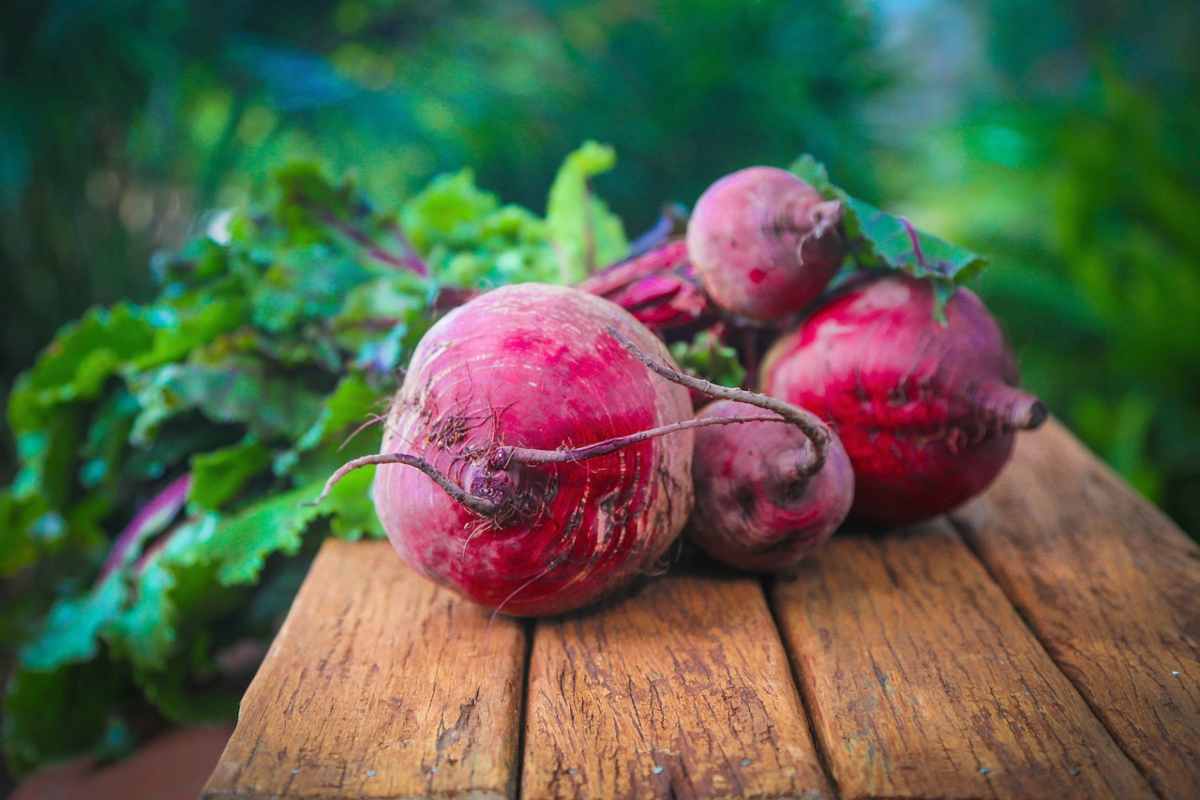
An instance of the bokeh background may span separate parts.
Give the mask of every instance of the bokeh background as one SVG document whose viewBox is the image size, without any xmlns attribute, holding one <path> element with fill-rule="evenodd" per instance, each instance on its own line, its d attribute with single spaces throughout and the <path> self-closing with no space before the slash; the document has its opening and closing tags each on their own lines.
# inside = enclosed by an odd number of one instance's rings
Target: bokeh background
<svg viewBox="0 0 1200 800">
<path fill-rule="evenodd" d="M 322 158 L 337 171 L 350 170 L 383 202 L 399 200 L 438 172 L 472 164 L 481 185 L 536 209 L 562 156 L 588 137 L 615 145 L 621 161 L 596 186 L 634 231 L 651 223 L 665 200 L 691 201 L 722 172 L 754 163 L 786 164 L 804 150 L 816 154 L 851 192 L 914 218 L 923 227 L 990 255 L 994 264 L 977 284 L 1016 346 L 1026 381 L 1104 458 L 1194 534 L 1200 531 L 1200 108 L 1200 5 L 1194 1 L 882 0 L 878 2 L 660 0 L 512 0 L 502 3 L 359 0 L 324 2 L 133 0 L 8 0 L 0 9 L 0 349 L 3 392 L 60 325 L 93 304 L 152 296 L 151 254 L 183 242 L 205 210 L 244 203 L 276 166 L 296 156 Z"/>
</svg>

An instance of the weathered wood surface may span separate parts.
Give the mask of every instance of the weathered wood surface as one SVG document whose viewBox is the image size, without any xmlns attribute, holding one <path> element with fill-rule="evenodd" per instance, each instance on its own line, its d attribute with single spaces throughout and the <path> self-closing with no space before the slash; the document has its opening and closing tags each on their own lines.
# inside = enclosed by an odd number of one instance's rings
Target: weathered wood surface
<svg viewBox="0 0 1200 800">
<path fill-rule="evenodd" d="M 653 580 L 639 592 L 595 611 L 531 624 L 496 618 L 409 572 L 385 543 L 327 542 L 243 704 L 239 724 L 205 790 L 211 798 L 592 797 L 1048 797 L 1200 797 L 1200 549 L 1054 423 L 1020 438 L 1014 462 L 987 495 L 948 519 L 884 535 L 841 534 L 792 581 L 771 583 L 767 598 L 756 578 L 683 573 Z"/>
<path fill-rule="evenodd" d="M 1053 422 L 1035 436 L 1021 436 L 1014 462 L 985 497 L 954 517 L 962 533 L 1063 671 L 1068 675 L 1117 740 L 1165 798 L 1200 798 L 1200 548 L 1154 507 L 1139 497 L 1060 425 Z"/>
<path fill-rule="evenodd" d="M 1153 797 L 1151 789 L 1014 612 L 1009 602 L 944 520 L 881 536 L 840 534 L 794 580 L 775 583 L 772 598 L 811 713 L 814 727 L 842 799 L 883 797 L 1110 798 Z"/>
<path fill-rule="evenodd" d="M 204 792 L 208 798 L 304 797 L 309 798 L 510 797 L 517 780 L 519 724 L 526 650 L 523 625 L 503 617 L 489 623 L 489 614 L 424 580 L 404 567 L 386 542 L 360 543 L 329 542 L 324 546 L 260 670 L 243 699 L 237 728 Z"/>
<path fill-rule="evenodd" d="M 595 613 L 539 623 L 535 635 L 529 677 L 522 796 L 526 798 L 623 797 L 832 797 L 810 737 L 784 651 L 758 582 L 751 579 L 705 579 L 693 576 L 671 576 L 651 583 L 635 596 Z"/>
</svg>

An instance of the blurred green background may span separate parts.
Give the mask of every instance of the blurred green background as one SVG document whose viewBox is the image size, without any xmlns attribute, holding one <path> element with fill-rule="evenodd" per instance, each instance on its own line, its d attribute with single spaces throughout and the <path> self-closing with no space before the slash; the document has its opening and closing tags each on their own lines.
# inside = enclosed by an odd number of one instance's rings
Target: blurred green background
<svg viewBox="0 0 1200 800">
<path fill-rule="evenodd" d="M 384 203 L 402 198 L 437 172 L 472 164 L 482 185 L 536 209 L 563 155 L 588 137 L 616 145 L 621 163 L 596 186 L 634 231 L 649 225 L 666 200 L 692 201 L 715 176 L 750 163 L 785 164 L 802 151 L 814 152 L 849 191 L 911 216 L 923 227 L 991 255 L 994 264 L 977 285 L 1012 337 L 1028 383 L 1108 461 L 1193 533 L 1200 532 L 1200 144 L 1200 4 L 1186 0 L 1153 3 L 903 0 L 881 2 L 523 1 L 496 3 L 359 0 L 324 2 L 121 0 L 8 1 L 0 12 L 0 282 L 5 311 L 0 322 L 3 390 L 63 323 L 93 304 L 152 296 L 151 254 L 178 245 L 202 223 L 207 210 L 245 202 L 275 166 L 295 156 L 318 156 L 338 170 L 353 170 Z"/>
</svg>

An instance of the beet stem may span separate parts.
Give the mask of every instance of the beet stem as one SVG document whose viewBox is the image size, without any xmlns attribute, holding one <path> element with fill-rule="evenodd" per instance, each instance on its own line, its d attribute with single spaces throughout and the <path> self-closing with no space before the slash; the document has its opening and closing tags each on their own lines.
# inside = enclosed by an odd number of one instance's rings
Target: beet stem
<svg viewBox="0 0 1200 800">
<path fill-rule="evenodd" d="M 495 463 L 504 464 L 514 462 L 528 464 L 540 464 L 576 462 L 602 456 L 649 439 L 685 430 L 716 425 L 752 422 L 765 422 L 788 423 L 789 420 L 765 416 L 740 417 L 689 419 L 619 437 L 615 437 L 577 448 L 550 450 L 505 446 L 499 447 L 494 458 Z"/>
<path fill-rule="evenodd" d="M 983 393 L 980 404 L 1002 421 L 1005 426 L 1017 429 L 1033 430 L 1039 427 L 1048 417 L 1048 410 L 1039 398 L 1014 387 L 1001 383 L 996 383 L 987 386 Z"/>
<path fill-rule="evenodd" d="M 347 462 L 337 469 L 326 482 L 319 496 L 312 504 L 320 504 L 328 495 L 336 484 L 350 472 L 367 466 L 387 464 L 401 464 L 413 467 L 423 472 L 433 480 L 452 498 L 465 507 L 482 516 L 489 517 L 495 516 L 500 510 L 499 505 L 489 500 L 468 493 L 422 458 L 402 453 L 383 453 L 360 457 Z"/>
<path fill-rule="evenodd" d="M 676 227 L 677 217 L 670 207 L 666 207 L 654 226 L 635 239 L 629 246 L 628 259 L 635 259 L 639 256 L 657 248 L 666 243 L 674 232 Z"/>
<path fill-rule="evenodd" d="M 649 369 L 664 378 L 710 397 L 747 403 L 776 413 L 800 429 L 814 446 L 814 456 L 811 462 L 799 471 L 801 476 L 806 477 L 817 473 L 824 465 L 831 433 L 828 427 L 816 416 L 805 410 L 759 393 L 717 385 L 707 380 L 683 373 L 657 361 L 643 352 L 631 341 L 612 326 L 607 331 L 628 351 Z"/>
<path fill-rule="evenodd" d="M 328 211 L 319 211 L 317 215 L 320 220 L 364 249 L 368 256 L 380 262 L 398 269 L 407 270 L 423 277 L 428 276 L 428 267 L 421 258 L 414 253 L 398 256 L 372 241 L 370 237 L 350 223 L 344 222 Z"/>
<path fill-rule="evenodd" d="M 900 221 L 908 234 L 917 263 L 921 267 L 927 269 L 929 268 L 922 249 L 918 232 L 912 224 L 905 217 L 900 217 Z"/>
</svg>

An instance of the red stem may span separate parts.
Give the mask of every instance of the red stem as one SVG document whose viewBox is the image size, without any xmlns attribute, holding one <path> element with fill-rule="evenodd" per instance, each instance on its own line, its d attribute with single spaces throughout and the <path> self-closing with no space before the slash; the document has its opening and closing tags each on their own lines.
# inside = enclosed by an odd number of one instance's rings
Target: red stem
<svg viewBox="0 0 1200 800">
<path fill-rule="evenodd" d="M 419 457 L 401 453 L 383 453 L 360 457 L 347 462 L 337 469 L 326 482 L 320 494 L 312 504 L 319 504 L 325 499 L 337 483 L 350 472 L 367 466 L 387 464 L 401 464 L 413 467 L 424 473 L 433 480 L 456 501 L 478 514 L 482 516 L 493 516 L 500 510 L 497 504 L 489 500 L 468 493 L 428 462 Z"/>
<path fill-rule="evenodd" d="M 814 459 L 800 471 L 802 476 L 814 475 L 823 467 L 831 434 L 829 428 L 817 417 L 809 412 L 792 405 L 758 393 L 718 385 L 704 379 L 683 373 L 648 356 L 615 328 L 611 327 L 607 330 L 621 345 L 648 368 L 665 379 L 684 386 L 707 396 L 747 403 L 776 413 L 800 429 L 814 445 Z"/>
<path fill-rule="evenodd" d="M 365 249 L 369 256 L 381 262 L 397 268 L 411 271 L 420 276 L 427 276 L 428 268 L 422 260 L 412 255 L 398 256 L 382 248 L 364 233 L 353 226 L 339 219 L 328 211 L 321 211 L 317 213 L 321 220 L 332 227 L 337 231 Z"/>
<path fill-rule="evenodd" d="M 789 421 L 776 417 L 749 417 L 689 419 L 622 436 L 614 437 L 581 447 L 552 450 L 511 446 L 502 446 L 492 451 L 487 462 L 497 467 L 505 467 L 512 463 L 533 464 L 574 463 L 602 456 L 649 439 L 685 430 L 709 426 L 750 422 L 769 422 L 784 423 Z M 419 457 L 402 453 L 384 453 L 360 457 L 345 463 L 330 476 L 313 505 L 322 502 L 338 482 L 352 471 L 369 466 L 385 464 L 403 464 L 420 470 L 433 480 L 456 501 L 482 516 L 494 516 L 501 511 L 500 505 L 492 501 L 469 493 L 427 461 Z"/>
<path fill-rule="evenodd" d="M 126 554 L 142 540 L 167 524 L 184 507 L 191 485 L 192 473 L 186 473 L 170 483 L 139 510 L 117 537 L 99 573 L 97 583 L 103 582 L 105 578 L 125 560 Z"/>
<path fill-rule="evenodd" d="M 922 250 L 919 239 L 919 234 L 913 225 L 905 217 L 899 217 L 900 221 L 909 236 L 918 265 L 925 269 L 929 269 Z"/>
<path fill-rule="evenodd" d="M 619 437 L 615 437 L 581 447 L 555 450 L 502 446 L 496 452 L 493 463 L 506 464 L 514 461 L 527 464 L 571 463 L 598 457 L 649 439 L 680 431 L 720 424 L 732 424 L 750 422 L 770 422 L 783 423 L 788 421 L 777 417 L 759 416 L 746 417 L 689 419 Z"/>
</svg>

